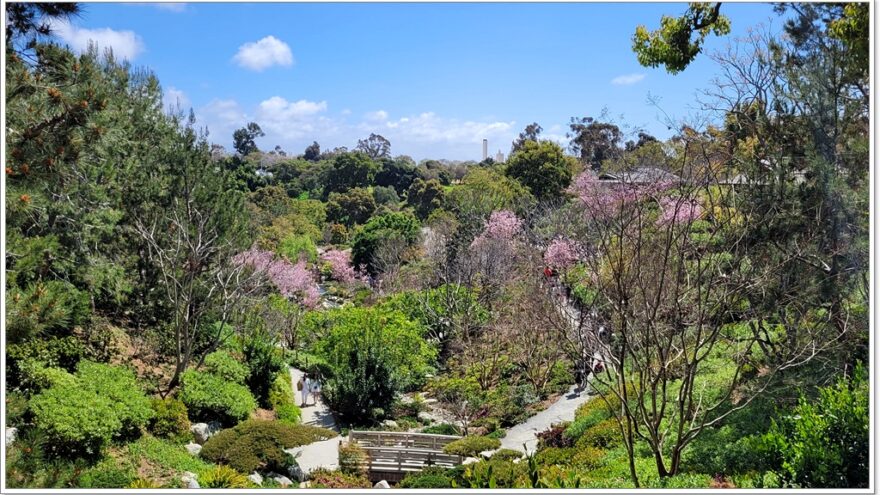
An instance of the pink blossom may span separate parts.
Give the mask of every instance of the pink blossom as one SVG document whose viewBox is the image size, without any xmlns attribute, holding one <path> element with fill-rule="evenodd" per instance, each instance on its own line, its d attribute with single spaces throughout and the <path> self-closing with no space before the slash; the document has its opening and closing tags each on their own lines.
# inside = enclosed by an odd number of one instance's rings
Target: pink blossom
<svg viewBox="0 0 880 495">
<path fill-rule="evenodd" d="M 566 239 L 554 239 L 547 248 L 544 254 L 545 263 L 551 268 L 559 270 L 567 268 L 575 264 L 578 260 L 577 246 L 573 241 Z"/>
<path fill-rule="evenodd" d="M 660 181 L 649 184 L 639 184 L 615 182 L 605 183 L 599 180 L 593 172 L 587 171 L 577 176 L 569 188 L 569 192 L 575 195 L 585 208 L 590 216 L 596 218 L 604 218 L 614 216 L 626 207 L 644 200 L 660 192 L 666 191 L 676 185 L 671 181 Z"/>
<path fill-rule="evenodd" d="M 480 244 L 488 240 L 502 240 L 509 241 L 514 239 L 522 230 L 522 221 L 512 212 L 508 210 L 500 210 L 492 213 L 486 224 L 483 232 L 473 241 L 472 246 Z"/>
<path fill-rule="evenodd" d="M 330 268 L 331 276 L 333 279 L 346 284 L 354 282 L 361 278 L 361 274 L 352 266 L 350 252 L 332 249 L 321 255 L 321 260 L 327 263 Z"/>
<path fill-rule="evenodd" d="M 657 225 L 662 225 L 670 223 L 677 223 L 689 222 L 700 218 L 703 213 L 703 209 L 700 203 L 693 199 L 665 197 L 659 200 L 661 209 L 661 213 L 657 221 Z"/>
<path fill-rule="evenodd" d="M 252 248 L 233 257 L 233 262 L 250 267 L 257 272 L 265 273 L 267 277 L 283 296 L 290 298 L 299 298 L 303 305 L 307 307 L 313 307 L 317 304 L 319 295 L 314 276 L 303 261 L 293 264 L 282 258 L 276 258 L 273 252 Z"/>
</svg>

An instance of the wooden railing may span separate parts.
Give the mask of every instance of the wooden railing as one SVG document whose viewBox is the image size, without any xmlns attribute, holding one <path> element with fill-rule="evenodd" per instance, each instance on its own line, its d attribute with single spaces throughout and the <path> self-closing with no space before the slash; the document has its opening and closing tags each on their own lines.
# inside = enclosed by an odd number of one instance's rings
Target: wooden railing
<svg viewBox="0 0 880 495">
<path fill-rule="evenodd" d="M 463 457 L 456 455 L 445 454 L 442 449 L 447 444 L 460 438 L 456 436 L 401 432 L 373 431 L 350 431 L 348 440 L 361 446 L 366 452 L 369 458 L 368 464 L 371 477 L 381 474 L 400 473 L 420 471 L 430 466 L 438 466 L 448 468 L 454 467 L 463 463 Z"/>
</svg>

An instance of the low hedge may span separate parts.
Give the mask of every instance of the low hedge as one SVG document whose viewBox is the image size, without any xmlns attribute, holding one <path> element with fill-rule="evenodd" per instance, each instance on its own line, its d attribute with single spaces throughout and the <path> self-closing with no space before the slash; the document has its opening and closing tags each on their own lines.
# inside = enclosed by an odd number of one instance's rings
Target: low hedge
<svg viewBox="0 0 880 495">
<path fill-rule="evenodd" d="M 209 373 L 191 370 L 184 373 L 181 378 L 180 400 L 187 406 L 191 419 L 206 420 L 217 420 L 226 425 L 232 425 L 247 418 L 257 407 L 256 401 L 246 386 L 226 381 L 227 380 Z"/>
<path fill-rule="evenodd" d="M 319 469 L 312 472 L 310 475 L 311 488 L 335 489 L 358 488 L 370 488 L 373 486 L 366 476 L 359 476 L 347 474 L 339 471 L 332 471 L 323 469 Z"/>
<path fill-rule="evenodd" d="M 446 469 L 437 467 L 429 467 L 420 472 L 412 473 L 407 474 L 397 487 L 402 488 L 415 489 L 424 488 L 453 488 L 453 477 L 449 475 Z"/>
<path fill-rule="evenodd" d="M 501 444 L 500 440 L 487 437 L 477 436 L 468 436 L 452 442 L 446 445 L 443 450 L 446 454 L 459 455 L 467 457 L 477 457 L 482 451 L 493 450 L 499 448 Z"/>
<path fill-rule="evenodd" d="M 268 420 L 248 420 L 232 428 L 223 430 L 208 439 L 201 452 L 202 457 L 213 462 L 226 464 L 240 472 L 249 473 L 256 470 L 283 472 L 293 461 L 292 457 L 283 450 L 336 436 L 335 432 L 322 428 L 303 425 L 291 425 L 283 422 Z"/>
</svg>

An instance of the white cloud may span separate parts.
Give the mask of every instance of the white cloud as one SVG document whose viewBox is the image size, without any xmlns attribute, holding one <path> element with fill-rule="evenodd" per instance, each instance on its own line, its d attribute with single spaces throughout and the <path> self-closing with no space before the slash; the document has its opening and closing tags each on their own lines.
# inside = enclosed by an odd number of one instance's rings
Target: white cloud
<svg viewBox="0 0 880 495">
<path fill-rule="evenodd" d="M 377 110 L 379 111 L 369 112 L 365 115 L 365 120 L 370 121 L 376 122 L 380 122 L 384 121 L 388 119 L 388 113 L 383 110 Z"/>
<path fill-rule="evenodd" d="M 272 36 L 267 36 L 256 42 L 248 42 L 239 47 L 238 51 L 233 59 L 237 64 L 245 68 L 256 71 L 261 71 L 274 65 L 291 66 L 294 62 L 292 53 L 290 47 L 284 42 Z"/>
<path fill-rule="evenodd" d="M 144 51 L 144 45 L 141 37 L 133 31 L 118 31 L 108 28 L 90 29 L 77 27 L 66 21 L 56 21 L 52 23 L 52 28 L 56 35 L 75 51 L 81 53 L 87 50 L 91 42 L 96 44 L 100 51 L 110 48 L 118 59 L 134 60 L 138 55 Z"/>
<path fill-rule="evenodd" d="M 232 134 L 235 130 L 244 126 L 249 121 L 247 116 L 237 101 L 230 99 L 214 99 L 204 106 L 199 108 L 195 111 L 197 120 L 200 126 L 207 127 L 210 133 L 210 141 L 215 143 L 227 145 L 231 146 L 232 140 Z"/>
<path fill-rule="evenodd" d="M 637 83 L 641 81 L 645 78 L 645 74 L 639 73 L 635 73 L 631 74 L 623 75 L 618 76 L 611 80 L 611 83 L 615 85 L 631 85 Z"/>
<path fill-rule="evenodd" d="M 179 106 L 182 109 L 186 109 L 190 107 L 191 102 L 183 91 L 171 86 L 163 91 L 163 108 L 174 110 Z"/>
<path fill-rule="evenodd" d="M 259 103 L 256 112 L 255 119 L 267 134 L 276 135 L 287 140 L 299 139 L 314 134 L 322 134 L 332 130 L 338 125 L 331 119 L 322 115 L 327 109 L 326 101 L 315 102 L 306 100 L 289 101 L 279 96 L 274 96 Z"/>
</svg>

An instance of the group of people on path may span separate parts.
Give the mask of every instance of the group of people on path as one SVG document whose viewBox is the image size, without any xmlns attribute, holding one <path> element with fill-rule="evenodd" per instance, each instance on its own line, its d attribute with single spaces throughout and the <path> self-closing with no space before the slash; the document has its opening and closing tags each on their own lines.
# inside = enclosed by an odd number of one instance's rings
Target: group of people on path
<svg viewBox="0 0 880 495">
<path fill-rule="evenodd" d="M 308 374 L 304 374 L 297 383 L 297 390 L 301 392 L 302 402 L 301 406 L 304 407 L 308 405 L 308 397 L 311 393 L 313 400 L 313 404 L 316 405 L 318 397 L 321 391 L 321 386 L 319 378 L 311 378 Z"/>
</svg>

